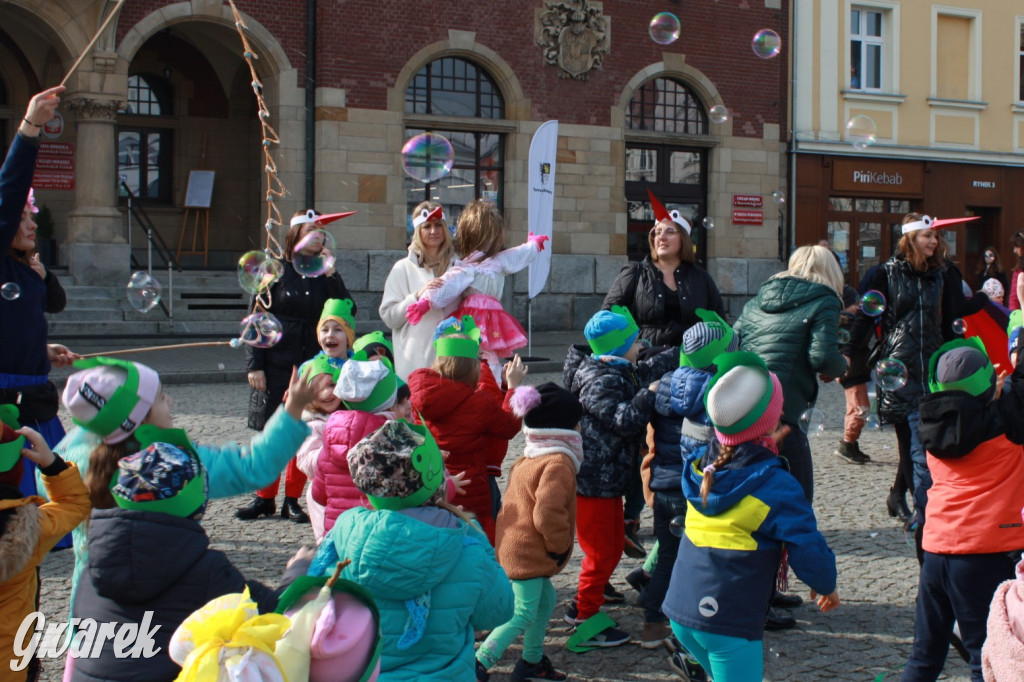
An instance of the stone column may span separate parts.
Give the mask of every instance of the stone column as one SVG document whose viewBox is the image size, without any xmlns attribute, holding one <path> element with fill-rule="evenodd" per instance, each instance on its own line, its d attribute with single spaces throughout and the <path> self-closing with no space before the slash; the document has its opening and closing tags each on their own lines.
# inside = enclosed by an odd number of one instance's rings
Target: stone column
<svg viewBox="0 0 1024 682">
<path fill-rule="evenodd" d="M 122 285 L 127 282 L 130 270 L 129 249 L 124 233 L 124 218 L 117 208 L 115 138 L 115 128 L 118 105 L 117 100 L 73 96 L 66 102 L 67 109 L 74 114 L 77 131 L 76 150 L 75 208 L 69 213 L 68 242 L 63 248 L 68 258 L 68 265 L 76 285 L 104 286 Z"/>
</svg>

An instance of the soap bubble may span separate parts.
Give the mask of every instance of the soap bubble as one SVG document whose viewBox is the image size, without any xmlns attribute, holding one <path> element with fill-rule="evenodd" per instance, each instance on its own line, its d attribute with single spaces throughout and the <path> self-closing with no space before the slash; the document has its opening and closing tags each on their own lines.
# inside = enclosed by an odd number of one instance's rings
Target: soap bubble
<svg viewBox="0 0 1024 682">
<path fill-rule="evenodd" d="M 880 423 L 878 418 L 876 414 L 871 413 L 865 416 L 865 423 L 864 427 L 869 430 L 875 431 L 880 429 Z"/>
<path fill-rule="evenodd" d="M 860 310 L 869 316 L 876 317 L 882 314 L 886 307 L 886 300 L 884 295 L 880 292 L 876 290 L 868 290 L 861 299 L 860 304 Z"/>
<path fill-rule="evenodd" d="M 132 308 L 141 313 L 147 313 L 155 307 L 160 301 L 162 288 L 161 284 L 146 271 L 135 271 L 131 276 L 127 288 L 127 299 Z"/>
<path fill-rule="evenodd" d="M 242 342 L 240 338 L 234 338 L 229 341 L 229 346 L 232 348 L 239 348 L 242 344 Z"/>
<path fill-rule="evenodd" d="M 651 20 L 649 26 L 649 35 L 654 42 L 660 45 L 668 45 L 674 42 L 679 38 L 681 31 L 680 21 L 674 14 L 667 12 L 662 12 L 655 15 Z"/>
<path fill-rule="evenodd" d="M 848 329 L 844 328 L 840 328 L 838 331 L 838 340 L 840 344 L 845 344 L 849 343 L 850 339 L 850 333 Z"/>
<path fill-rule="evenodd" d="M 778 33 L 770 29 L 760 29 L 753 37 L 751 44 L 754 54 L 762 59 L 769 59 L 779 56 L 781 49 L 781 39 Z"/>
<path fill-rule="evenodd" d="M 14 282 L 6 282 L 0 288 L 0 295 L 4 300 L 13 301 L 19 298 L 21 294 L 20 286 Z"/>
<path fill-rule="evenodd" d="M 967 325 L 966 321 L 960 318 L 953 320 L 952 327 L 953 332 L 959 335 L 963 335 L 967 330 L 968 325 Z"/>
<path fill-rule="evenodd" d="M 873 119 L 863 114 L 859 114 L 852 117 L 846 124 L 846 130 L 847 140 L 857 149 L 863 151 L 876 142 L 877 132 L 877 127 Z"/>
<path fill-rule="evenodd" d="M 815 408 L 809 408 L 802 413 L 799 418 L 798 423 L 800 430 L 805 433 L 812 436 L 819 436 L 823 434 L 825 429 L 825 415 L 822 410 Z"/>
<path fill-rule="evenodd" d="M 879 387 L 885 390 L 892 391 L 897 390 L 906 385 L 908 378 L 908 374 L 907 369 L 903 362 L 895 358 L 885 358 L 878 362 L 875 369 L 875 380 Z"/>
<path fill-rule="evenodd" d="M 402 163 L 404 171 L 415 180 L 426 183 L 435 182 L 449 174 L 454 164 L 454 152 L 451 143 L 444 137 L 435 133 L 423 133 L 409 139 L 402 148 Z"/>
<path fill-rule="evenodd" d="M 778 205 L 783 205 L 786 201 L 786 195 L 781 191 L 777 190 L 773 192 L 772 191 L 771 196 L 772 200 Z"/>
<path fill-rule="evenodd" d="M 248 345 L 257 348 L 268 348 L 278 344 L 283 334 L 282 325 L 274 315 L 268 312 L 260 311 L 251 314 L 241 321 L 240 341 Z"/>
<path fill-rule="evenodd" d="M 677 537 L 682 537 L 685 531 L 685 515 L 677 515 L 670 520 L 669 529 L 672 534 Z"/>
<path fill-rule="evenodd" d="M 703 217 L 702 223 L 703 227 L 708 230 L 714 229 L 715 225 L 714 219 L 709 216 Z"/>
<path fill-rule="evenodd" d="M 711 121 L 718 124 L 724 123 L 728 121 L 730 117 L 730 111 L 723 105 L 719 105 L 712 106 L 708 113 Z"/>
<path fill-rule="evenodd" d="M 238 262 L 238 276 L 240 285 L 246 292 L 256 295 L 270 287 L 283 273 L 283 267 L 280 262 L 267 256 L 264 252 L 254 250 L 243 254 Z"/>
<path fill-rule="evenodd" d="M 335 261 L 336 240 L 332 234 L 324 230 L 313 230 L 300 239 L 293 249 L 292 264 L 297 273 L 306 277 L 315 277 L 323 275 L 333 268 Z"/>
</svg>

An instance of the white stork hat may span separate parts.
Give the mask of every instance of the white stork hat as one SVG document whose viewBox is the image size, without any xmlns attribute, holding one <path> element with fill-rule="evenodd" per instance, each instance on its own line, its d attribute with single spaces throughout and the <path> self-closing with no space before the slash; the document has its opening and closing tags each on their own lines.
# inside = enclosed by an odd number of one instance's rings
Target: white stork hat
<svg viewBox="0 0 1024 682">
<path fill-rule="evenodd" d="M 956 224 L 976 220 L 980 218 L 979 216 L 945 219 L 936 219 L 924 214 L 920 220 L 907 223 L 902 226 L 902 234 L 907 234 L 914 231 L 926 229 L 938 229 L 947 225 Z"/>
<path fill-rule="evenodd" d="M 655 217 L 655 225 L 660 222 L 666 220 L 673 222 L 685 231 L 689 236 L 691 233 L 691 225 L 681 214 L 676 208 L 669 212 L 664 206 L 654 195 L 652 191 L 648 189 L 649 197 Z"/>
<path fill-rule="evenodd" d="M 424 223 L 435 220 L 445 221 L 446 217 L 443 210 L 443 207 L 439 205 L 431 211 L 428 207 L 423 208 L 419 213 L 413 216 L 412 221 L 413 228 L 417 228 Z"/>
<path fill-rule="evenodd" d="M 291 218 L 290 223 L 291 227 L 304 224 L 311 223 L 321 226 L 352 215 L 356 213 L 355 211 L 344 212 L 331 214 L 321 214 L 314 209 L 307 209 L 304 213 Z"/>
</svg>

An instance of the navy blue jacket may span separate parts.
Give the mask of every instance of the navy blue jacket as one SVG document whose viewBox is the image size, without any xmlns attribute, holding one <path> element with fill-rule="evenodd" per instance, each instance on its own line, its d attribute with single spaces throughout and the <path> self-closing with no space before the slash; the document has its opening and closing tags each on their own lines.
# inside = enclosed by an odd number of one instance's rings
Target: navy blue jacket
<svg viewBox="0 0 1024 682">
<path fill-rule="evenodd" d="M 151 638 L 160 652 L 152 658 L 115 658 L 114 641 L 106 640 L 99 658 L 76 658 L 72 680 L 76 682 L 98 680 L 154 682 L 175 680 L 181 669 L 169 656 L 168 645 L 175 630 L 190 614 L 214 598 L 232 593 L 240 593 L 247 586 L 261 613 L 272 612 L 277 606 L 278 593 L 256 581 L 248 581 L 223 553 L 209 548 L 209 538 L 198 522 L 161 513 L 114 508 L 92 511 L 89 534 L 89 565 L 76 593 L 72 615 L 78 618 L 91 618 L 98 622 L 143 623 L 146 611 L 152 611 L 149 630 L 159 626 Z M 308 568 L 308 562 L 293 563 L 286 573 L 282 588 Z"/>
<path fill-rule="evenodd" d="M 704 467 L 718 458 L 717 442 L 693 453 L 685 462 L 683 491 L 688 501 L 685 528 L 662 610 L 671 620 L 694 629 L 757 641 L 763 638 L 765 614 L 774 589 L 783 543 L 788 548 L 790 564 L 797 576 L 819 594 L 830 594 L 836 589 L 836 558 L 816 526 L 815 516 L 798 483 L 774 453 L 750 442 L 738 445 L 732 459 L 716 471 L 705 508 L 700 493 Z"/>
<path fill-rule="evenodd" d="M 684 459 L 692 452 L 707 443 L 682 434 L 682 427 L 684 418 L 703 426 L 710 426 L 711 422 L 704 407 L 704 396 L 712 374 L 703 370 L 687 367 L 680 367 L 662 378 L 657 391 L 651 423 L 654 429 L 654 456 L 651 462 L 651 476 L 649 486 L 651 490 L 669 490 L 680 493 Z"/>
<path fill-rule="evenodd" d="M 636 364 L 612 356 L 594 357 L 588 346 L 576 345 L 570 347 L 563 369 L 563 385 L 578 398 L 584 410 L 581 420 L 584 460 L 577 475 L 577 495 L 603 498 L 620 497 L 626 493 L 634 463 L 638 456 L 653 409 L 654 395 L 647 387 L 677 363 L 678 348 L 670 348 Z"/>
<path fill-rule="evenodd" d="M 48 323 L 44 315 L 48 300 L 47 285 L 41 277 L 26 264 L 12 259 L 9 250 L 20 226 L 21 215 L 26 203 L 34 172 L 39 140 L 16 134 L 0 172 L 0 284 L 15 283 L 20 289 L 20 295 L 14 300 L 0 299 L 0 369 L 0 374 L 47 375 L 51 369 L 47 354 Z"/>
</svg>

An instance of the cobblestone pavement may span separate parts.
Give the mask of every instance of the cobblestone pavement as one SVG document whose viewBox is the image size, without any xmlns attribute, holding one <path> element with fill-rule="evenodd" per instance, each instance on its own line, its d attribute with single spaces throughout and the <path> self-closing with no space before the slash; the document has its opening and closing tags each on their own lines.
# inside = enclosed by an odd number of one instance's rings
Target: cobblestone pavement
<svg viewBox="0 0 1024 682">
<path fill-rule="evenodd" d="M 826 615 L 806 604 L 794 610 L 798 628 L 765 634 L 765 679 L 775 681 L 849 680 L 861 681 L 898 679 L 912 642 L 917 570 L 912 541 L 908 540 L 900 526 L 886 514 L 884 500 L 895 473 L 897 457 L 895 435 L 891 430 L 865 431 L 860 444 L 873 460 L 865 466 L 849 465 L 832 454 L 841 433 L 843 397 L 838 385 L 824 387 L 818 405 L 828 418 L 825 433 L 811 438 L 815 469 L 816 510 L 820 525 L 838 557 L 841 608 Z M 211 502 L 204 523 L 215 548 L 225 551 L 248 577 L 275 584 L 287 560 L 299 545 L 313 542 L 310 528 L 277 518 L 252 522 L 234 520 L 232 511 L 247 500 L 241 497 Z M 579 655 L 564 650 L 569 628 L 560 620 L 565 606 L 573 595 L 581 556 L 578 547 L 568 569 L 554 579 L 560 601 L 549 627 L 547 650 L 555 666 L 579 680 L 673 680 L 665 650 L 646 651 L 635 644 Z M 219 442 L 250 438 L 244 420 L 248 391 L 243 382 L 170 386 L 176 425 L 186 428 L 194 440 Z M 51 554 L 43 566 L 42 610 L 50 618 L 66 618 L 72 559 L 70 550 Z M 605 607 L 622 628 L 638 637 L 642 629 L 642 612 L 631 604 L 636 597 L 623 578 L 637 563 L 624 556 L 612 581 L 627 597 L 627 604 Z M 966 666 L 952 650 L 943 679 L 961 681 L 970 679 Z M 509 650 L 492 678 L 497 682 L 505 680 L 520 652 L 518 643 Z M 522 453 L 522 435 L 512 441 L 506 466 Z M 540 373 L 529 376 L 530 382 L 560 381 L 559 373 Z M 650 513 L 647 509 L 642 532 L 648 547 L 652 545 Z M 60 666 L 51 662 L 43 679 L 60 680 Z M 807 587 L 792 579 L 793 589 L 806 597 Z"/>
</svg>

